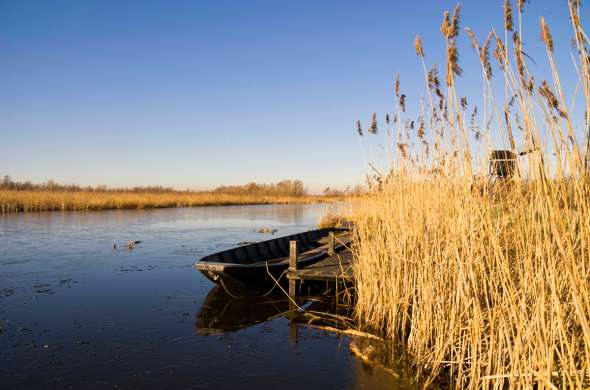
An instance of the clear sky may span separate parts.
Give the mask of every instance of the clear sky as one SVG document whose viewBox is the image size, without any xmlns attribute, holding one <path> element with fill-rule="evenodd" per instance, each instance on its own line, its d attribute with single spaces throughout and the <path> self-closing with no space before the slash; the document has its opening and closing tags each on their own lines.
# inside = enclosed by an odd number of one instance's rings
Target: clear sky
<svg viewBox="0 0 590 390">
<path fill-rule="evenodd" d="M 382 115 L 392 106 L 392 84 L 396 73 L 401 72 L 403 90 L 412 104 L 424 93 L 423 75 L 412 46 L 416 33 L 424 38 L 427 60 L 444 69 L 442 42 L 439 30 L 443 10 L 453 8 L 456 2 L 434 0 L 394 1 L 305 0 L 301 1 L 253 0 L 163 1 L 1 0 L 0 5 L 0 174 L 10 174 L 14 179 L 40 182 L 52 179 L 62 183 L 125 185 L 160 185 L 197 189 L 254 181 L 265 182 L 301 178 L 310 190 L 362 182 L 368 160 L 379 154 L 379 147 L 355 134 L 355 121 L 360 118 L 366 126 L 373 110 Z M 545 15 L 555 37 L 557 54 L 564 66 L 571 66 L 569 40 L 571 35 L 565 0 L 533 0 L 526 7 L 525 20 L 530 32 L 523 41 L 528 55 L 545 63 L 544 53 L 540 50 L 538 21 L 541 14 Z M 467 0 L 462 3 L 462 27 L 470 25 L 482 40 L 492 25 L 502 25 L 502 0 Z M 478 64 L 463 32 L 461 65 L 467 70 L 459 87 L 476 95 L 482 82 Z"/>
</svg>

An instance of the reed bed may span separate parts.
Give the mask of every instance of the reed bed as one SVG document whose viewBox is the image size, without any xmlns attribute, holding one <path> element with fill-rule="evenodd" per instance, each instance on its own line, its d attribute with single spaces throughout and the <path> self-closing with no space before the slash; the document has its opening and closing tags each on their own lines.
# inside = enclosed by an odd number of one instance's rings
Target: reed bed
<svg viewBox="0 0 590 390">
<path fill-rule="evenodd" d="M 514 9 L 509 1 L 504 1 L 504 34 L 493 30 L 480 42 L 470 29 L 466 34 L 480 60 L 482 77 L 481 120 L 467 113 L 467 99 L 458 95 L 455 80 L 463 71 L 458 64 L 459 8 L 444 14 L 441 29 L 447 55 L 445 80 L 441 82 L 435 67 L 427 67 L 421 38 L 415 40 L 416 51 L 426 78 L 426 89 L 418 118 L 404 118 L 408 102 L 395 81 L 395 112 L 386 115 L 386 123 L 396 131 L 388 174 L 375 174 L 370 181 L 372 191 L 354 208 L 355 237 L 356 317 L 361 327 L 404 347 L 413 360 L 417 377 L 425 387 L 435 382 L 458 388 L 536 387 L 541 388 L 587 388 L 590 383 L 590 183 L 588 178 L 586 137 L 590 108 L 590 60 L 588 56 L 589 41 L 580 21 L 580 3 L 572 0 L 554 5 L 568 7 L 572 28 L 578 101 L 565 99 L 553 52 L 555 43 L 545 19 L 539 22 L 539 34 L 546 49 L 551 80 L 532 77 L 524 54 L 521 30 L 527 8 L 536 4 L 519 1 Z M 510 179 L 492 180 L 486 176 L 490 150 L 499 148 L 524 153 L 518 160 L 518 169 Z M 368 132 L 376 133 L 378 127 L 373 116 Z M 492 48 L 497 62 L 491 64 Z"/>
<path fill-rule="evenodd" d="M 308 195 L 304 196 L 284 196 L 233 194 L 198 192 L 153 192 L 73 191 L 22 191 L 0 190 L 0 213 L 51 211 L 57 211 L 123 209 L 135 209 L 206 206 L 238 205 L 277 204 L 305 204 L 336 201 L 340 198 Z"/>
</svg>

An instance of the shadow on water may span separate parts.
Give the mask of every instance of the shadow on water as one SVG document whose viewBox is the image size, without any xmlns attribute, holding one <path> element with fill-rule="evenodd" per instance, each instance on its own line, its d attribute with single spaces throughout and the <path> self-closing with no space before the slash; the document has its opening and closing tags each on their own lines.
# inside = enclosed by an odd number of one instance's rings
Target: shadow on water
<svg viewBox="0 0 590 390">
<path fill-rule="evenodd" d="M 308 341 L 304 333 L 310 329 L 334 333 L 347 342 L 351 354 L 355 356 L 354 371 L 358 387 L 379 388 L 416 389 L 416 383 L 410 380 L 406 369 L 409 365 L 400 354 L 400 350 L 389 343 L 360 335 L 347 335 L 346 332 L 352 324 L 352 307 L 324 294 L 318 295 L 322 288 L 311 289 L 317 294 L 297 298 L 297 306 L 286 296 L 280 292 L 269 295 L 247 295 L 247 291 L 240 297 L 231 295 L 221 286 L 215 286 L 210 290 L 195 317 L 195 333 L 204 336 L 217 336 L 246 329 L 279 318 L 288 320 L 289 333 L 288 338 L 289 344 L 295 345 L 300 342 L 300 333 L 304 334 L 302 342 Z"/>
<path fill-rule="evenodd" d="M 289 300 L 283 295 L 274 294 L 268 296 L 232 297 L 220 286 L 215 286 L 207 295 L 196 315 L 195 328 L 197 334 L 202 335 L 221 334 L 219 333 L 235 331 L 253 326 L 285 314 L 289 312 Z"/>
</svg>

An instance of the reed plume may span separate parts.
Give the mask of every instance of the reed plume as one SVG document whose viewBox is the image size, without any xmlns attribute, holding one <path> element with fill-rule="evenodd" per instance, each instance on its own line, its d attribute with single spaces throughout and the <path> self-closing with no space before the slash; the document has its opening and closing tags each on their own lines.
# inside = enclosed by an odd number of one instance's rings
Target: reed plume
<svg viewBox="0 0 590 390">
<path fill-rule="evenodd" d="M 504 3 L 504 25 L 505 29 L 509 31 L 513 31 L 513 13 L 512 6 L 510 0 L 505 0 Z"/>
<path fill-rule="evenodd" d="M 416 55 L 420 57 L 424 58 L 424 53 L 423 49 L 422 40 L 420 36 L 418 34 L 415 38 L 414 44 Z"/>
<path fill-rule="evenodd" d="M 459 57 L 458 50 L 456 46 L 456 43 L 453 39 L 449 44 L 447 50 L 447 85 L 453 85 L 453 75 L 460 76 L 463 72 L 461 68 L 458 63 Z"/>
<path fill-rule="evenodd" d="M 419 125 L 417 133 L 418 138 L 423 140 L 425 136 L 425 126 L 424 121 L 422 118 L 419 123 Z"/>
<path fill-rule="evenodd" d="M 576 28 L 580 27 L 579 6 L 580 8 L 581 2 L 578 0 L 568 0 L 569 5 L 573 24 Z M 581 35 L 582 35 L 580 31 L 575 31 L 577 37 L 580 41 L 584 41 L 581 39 Z"/>
<path fill-rule="evenodd" d="M 496 43 L 496 47 L 494 50 L 493 54 L 497 61 L 501 69 L 505 70 L 506 58 L 507 58 L 506 49 L 503 42 L 499 39 L 496 37 L 495 41 Z"/>
<path fill-rule="evenodd" d="M 544 80 L 538 89 L 540 95 L 544 97 L 548 106 L 556 111 L 560 116 L 564 117 L 566 116 L 565 112 L 561 109 L 559 101 L 548 84 L 546 80 Z"/>
<path fill-rule="evenodd" d="M 397 74 L 395 79 L 394 86 L 394 92 L 396 97 L 399 97 L 400 78 L 400 76 L 401 75 Z"/>
<path fill-rule="evenodd" d="M 443 21 L 441 25 L 440 30 L 442 34 L 445 39 L 448 39 L 450 35 L 451 22 L 450 21 L 450 15 L 449 11 L 445 11 L 443 15 Z"/>
<path fill-rule="evenodd" d="M 545 44 L 549 52 L 553 53 L 553 41 L 552 36 L 543 16 L 540 18 L 541 34 L 541 38 L 542 40 Z"/>
<path fill-rule="evenodd" d="M 404 143 L 397 143 L 397 147 L 399 152 L 400 152 L 402 159 L 407 160 L 408 158 L 408 145 Z"/>
<path fill-rule="evenodd" d="M 517 71 L 519 76 L 519 78 L 523 87 L 526 86 L 525 67 L 524 57 L 521 48 L 522 47 L 518 33 L 513 33 L 514 49 L 514 54 L 517 67 Z"/>
<path fill-rule="evenodd" d="M 466 27 L 465 29 L 470 40 L 472 46 L 475 50 L 479 51 L 480 49 L 479 44 L 475 35 L 475 34 L 470 27 Z"/>
<path fill-rule="evenodd" d="M 357 132 L 360 135 L 358 136 L 363 136 L 363 132 L 361 122 L 360 120 L 357 120 L 356 124 Z"/>
<path fill-rule="evenodd" d="M 372 134 L 377 134 L 378 130 L 377 121 L 377 117 L 376 113 L 373 113 L 372 116 L 369 128 L 368 127 L 368 132 Z"/>
<path fill-rule="evenodd" d="M 438 76 L 438 71 L 435 63 L 429 72 L 428 70 L 427 77 L 427 82 L 429 89 L 434 90 L 436 95 L 440 98 L 438 99 L 443 99 L 444 97 L 440 89 L 440 82 Z"/>
<path fill-rule="evenodd" d="M 457 37 L 459 33 L 460 25 L 459 27 L 460 21 L 460 2 L 458 2 L 454 9 L 453 14 L 451 21 L 449 25 L 448 34 L 448 39 L 453 39 Z"/>
<path fill-rule="evenodd" d="M 490 42 L 493 34 L 491 30 L 480 50 L 480 60 L 484 69 L 485 73 L 485 77 L 490 81 L 492 77 L 492 67 L 490 62 L 489 49 Z"/>
</svg>

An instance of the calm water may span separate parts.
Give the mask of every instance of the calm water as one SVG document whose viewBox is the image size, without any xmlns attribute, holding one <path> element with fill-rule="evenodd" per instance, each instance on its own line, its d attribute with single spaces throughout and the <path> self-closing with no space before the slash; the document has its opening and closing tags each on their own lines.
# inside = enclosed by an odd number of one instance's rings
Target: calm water
<svg viewBox="0 0 590 390">
<path fill-rule="evenodd" d="M 348 352 L 348 339 L 291 323 L 283 316 L 264 321 L 285 309 L 282 297 L 253 302 L 230 299 L 191 266 L 202 256 L 234 246 L 243 241 L 260 241 L 271 236 L 255 232 L 260 227 L 278 228 L 276 235 L 290 234 L 314 227 L 329 205 L 297 205 L 292 206 L 240 206 L 140 211 L 107 211 L 92 213 L 55 213 L 0 216 L 0 387 L 8 389 L 29 388 L 222 388 L 290 389 L 313 388 L 390 388 L 404 385 L 382 370 L 365 366 Z M 133 251 L 123 247 L 128 240 L 143 240 Z"/>
</svg>

